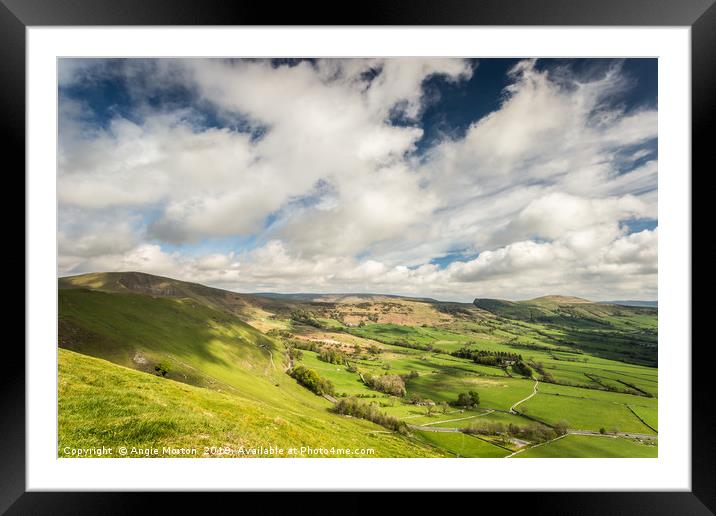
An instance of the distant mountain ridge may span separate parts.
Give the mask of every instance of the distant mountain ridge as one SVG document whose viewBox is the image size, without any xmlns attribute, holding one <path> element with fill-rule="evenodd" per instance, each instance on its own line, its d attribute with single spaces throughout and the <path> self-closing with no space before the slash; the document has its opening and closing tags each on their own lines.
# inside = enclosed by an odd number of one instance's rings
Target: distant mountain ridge
<svg viewBox="0 0 716 516">
<path fill-rule="evenodd" d="M 651 301 L 635 300 L 615 300 L 613 301 L 602 301 L 598 303 L 602 304 L 606 304 L 626 306 L 643 307 L 647 307 L 658 308 L 658 300 Z"/>
<path fill-rule="evenodd" d="M 652 313 L 656 311 L 656 306 L 646 305 L 632 305 L 589 301 L 581 298 L 565 296 L 551 295 L 524 301 L 510 301 L 486 298 L 476 298 L 473 303 L 477 307 L 501 317 L 511 318 L 526 321 L 554 322 L 580 319 L 585 322 L 596 324 L 603 324 L 605 319 L 613 316 L 636 315 L 642 313 Z"/>
<path fill-rule="evenodd" d="M 596 302 L 574 296 L 560 295 L 547 295 L 527 300 L 511 301 L 501 299 L 477 298 L 471 303 L 464 303 L 447 300 L 440 300 L 430 297 L 411 296 L 394 294 L 337 292 L 333 293 L 286 293 L 268 292 L 240 293 L 197 283 L 136 271 L 124 271 L 120 272 L 98 272 L 58 278 L 59 288 L 84 288 L 109 292 L 136 292 L 161 297 L 182 297 L 197 298 L 204 303 L 210 297 L 215 303 L 218 298 L 224 298 L 220 304 L 224 305 L 227 296 L 234 299 L 245 298 L 253 300 L 257 298 L 292 301 L 317 302 L 336 302 L 346 298 L 356 298 L 368 300 L 375 298 L 390 298 L 414 300 L 430 303 L 471 304 L 477 305 L 476 301 L 495 301 L 508 305 L 514 304 L 549 305 L 606 304 L 629 306 L 657 307 L 657 301 L 604 301 Z"/>
<path fill-rule="evenodd" d="M 391 294 L 363 293 L 287 293 L 265 292 L 258 292 L 251 295 L 273 299 L 281 299 L 302 301 L 315 302 L 319 302 L 327 300 L 333 301 L 345 298 L 355 298 L 369 300 L 376 298 L 385 298 L 408 299 L 433 303 L 440 303 L 437 299 L 426 297 L 405 296 L 401 295 Z"/>
</svg>

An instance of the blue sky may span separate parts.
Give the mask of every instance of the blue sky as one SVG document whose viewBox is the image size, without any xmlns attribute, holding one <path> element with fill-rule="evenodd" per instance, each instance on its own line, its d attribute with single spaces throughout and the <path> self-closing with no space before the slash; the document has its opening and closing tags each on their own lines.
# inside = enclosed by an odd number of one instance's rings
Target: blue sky
<svg viewBox="0 0 716 516">
<path fill-rule="evenodd" d="M 61 60 L 59 79 L 59 154 L 58 179 L 60 275 L 102 270 L 141 270 L 241 291 L 381 292 L 463 300 L 486 296 L 519 299 L 553 293 L 599 298 L 656 299 L 657 231 L 657 61 L 653 59 L 524 59 L 397 59 L 261 60 L 189 59 Z"/>
</svg>

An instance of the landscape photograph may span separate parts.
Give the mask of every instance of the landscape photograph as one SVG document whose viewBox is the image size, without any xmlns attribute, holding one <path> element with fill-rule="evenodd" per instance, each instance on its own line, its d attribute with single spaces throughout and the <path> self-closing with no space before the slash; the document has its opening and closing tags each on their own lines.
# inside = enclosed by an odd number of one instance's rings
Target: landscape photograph
<svg viewBox="0 0 716 516">
<path fill-rule="evenodd" d="M 658 458 L 658 136 L 657 59 L 620 59 L 363 57 L 359 58 L 63 58 L 58 60 L 57 253 L 57 456 L 61 458 L 653 458 Z"/>
</svg>

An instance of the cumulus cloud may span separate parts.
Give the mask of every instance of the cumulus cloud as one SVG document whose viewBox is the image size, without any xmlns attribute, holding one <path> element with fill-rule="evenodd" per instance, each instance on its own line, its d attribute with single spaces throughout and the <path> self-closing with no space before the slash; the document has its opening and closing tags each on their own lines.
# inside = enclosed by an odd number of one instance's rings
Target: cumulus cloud
<svg viewBox="0 0 716 516">
<path fill-rule="evenodd" d="M 580 77 L 567 67 L 542 69 L 532 60 L 519 61 L 510 71 L 498 108 L 473 122 L 461 136 L 447 135 L 426 150 L 416 150 L 423 133 L 421 115 L 434 99 L 425 93 L 424 82 L 432 76 L 459 86 L 481 70 L 465 59 L 330 59 L 281 65 L 264 60 L 131 60 L 113 69 L 100 60 L 64 61 L 60 68 L 60 86 L 122 78 L 134 99 L 134 113 L 114 111 L 100 124 L 81 100 L 61 97 L 58 178 L 60 274 L 102 270 L 140 270 L 246 291 L 377 291 L 468 300 L 478 295 L 518 298 L 555 292 L 596 298 L 655 297 L 657 229 L 628 234 L 628 221 L 657 218 L 657 162 L 649 148 L 657 134 L 657 112 L 647 107 L 628 110 L 610 99 L 632 86 L 617 62 L 601 74 Z M 149 73 L 164 87 L 178 86 L 192 93 L 193 106 L 157 110 L 146 102 L 151 88 Z M 227 238 L 240 238 L 252 245 L 196 254 L 192 246 Z M 435 260 L 448 254 L 458 257 L 446 266 L 437 265 Z M 208 123 L 201 107 L 209 106 L 216 123 Z"/>
</svg>

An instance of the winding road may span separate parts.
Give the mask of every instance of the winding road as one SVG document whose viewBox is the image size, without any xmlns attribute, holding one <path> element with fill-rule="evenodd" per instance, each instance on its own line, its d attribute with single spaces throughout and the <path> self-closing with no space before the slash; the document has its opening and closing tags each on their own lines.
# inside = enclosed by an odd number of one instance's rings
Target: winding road
<svg viewBox="0 0 716 516">
<path fill-rule="evenodd" d="M 426 423 L 419 426 L 421 427 L 425 427 L 438 424 L 451 422 L 460 421 L 464 420 L 471 419 L 487 415 L 496 411 L 491 409 L 490 409 L 483 413 L 456 419 L 444 420 Z"/>
<path fill-rule="evenodd" d="M 527 397 L 517 402 L 510 407 L 509 412 L 509 413 L 513 414 L 517 414 L 515 408 L 519 405 L 528 400 L 537 394 L 538 390 L 538 385 L 539 383 L 536 379 L 535 383 L 532 394 L 531 394 Z"/>
</svg>

